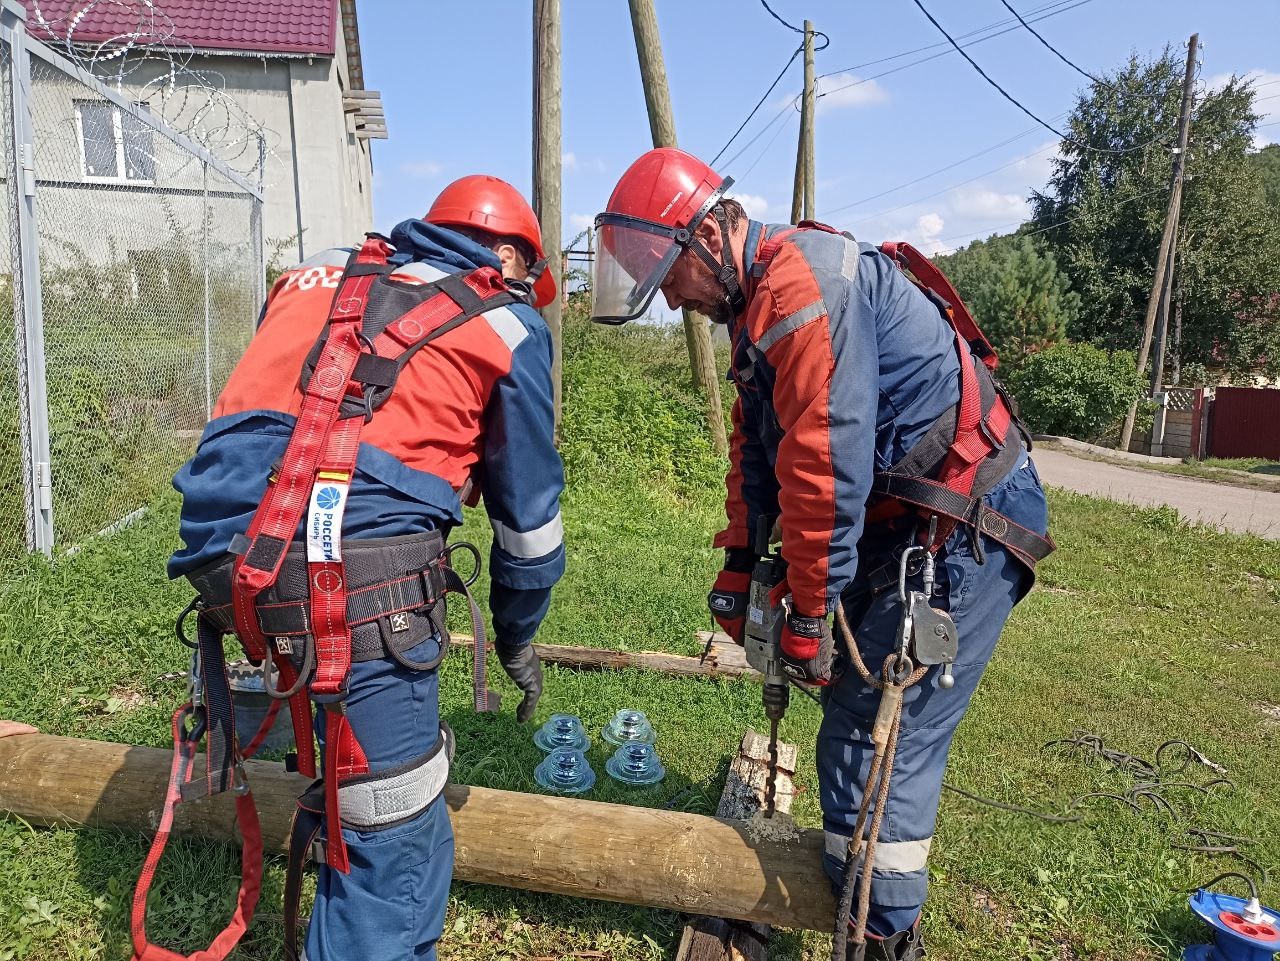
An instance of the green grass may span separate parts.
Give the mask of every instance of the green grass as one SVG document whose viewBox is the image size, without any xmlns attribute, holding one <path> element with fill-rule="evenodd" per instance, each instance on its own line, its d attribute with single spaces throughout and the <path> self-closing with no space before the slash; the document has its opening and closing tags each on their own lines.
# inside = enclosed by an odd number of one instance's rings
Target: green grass
<svg viewBox="0 0 1280 961">
<path fill-rule="evenodd" d="M 1269 460 L 1262 458 L 1216 458 L 1210 457 L 1197 462 L 1191 461 L 1205 467 L 1241 471 L 1263 474 L 1280 475 L 1280 461 Z"/>
<path fill-rule="evenodd" d="M 1238 787 L 1185 798 L 1186 824 L 1253 836 L 1249 856 L 1273 868 L 1280 859 L 1280 815 L 1273 779 L 1280 734 L 1280 680 L 1273 647 L 1280 624 L 1280 543 L 1186 526 L 1170 509 L 1147 510 L 1054 491 L 1051 501 L 1059 552 L 1043 566 L 1040 584 L 1014 616 L 955 744 L 949 778 L 958 785 L 1001 800 L 1060 813 L 1080 793 L 1128 788 L 1132 779 L 1040 745 L 1077 727 L 1093 730 L 1114 746 L 1149 757 L 1163 740 L 1183 737 L 1229 769 Z M 681 341 L 570 326 L 566 333 L 565 451 L 571 485 L 564 504 L 569 565 L 539 640 L 546 642 L 695 653 L 693 632 L 708 625 L 703 598 L 718 561 L 708 542 L 721 520 L 719 464 L 696 428 L 698 406 L 682 390 Z M 1175 958 L 1180 944 L 1201 938 L 1177 890 L 1241 863 L 1175 850 L 1181 838 L 1154 809 L 1138 814 L 1098 801 L 1079 825 L 1049 825 L 948 795 L 943 799 L 927 914 L 932 957 L 947 959 Z M 184 663 L 170 626 L 188 591 L 163 579 L 163 559 L 175 544 L 176 501 L 163 497 L 138 524 L 52 567 L 33 560 L 0 588 L 0 716 L 27 720 L 52 733 L 161 745 L 182 685 L 156 678 Z M 0 821 L 0 960 L 127 959 L 127 905 L 147 839 L 102 831 L 41 830 Z M 619 706 L 639 706 L 655 721 L 668 779 L 645 790 L 624 790 L 603 775 L 604 751 L 589 755 L 600 777 L 593 799 L 660 806 L 685 789 L 679 807 L 710 813 L 744 728 L 763 724 L 758 687 L 745 682 L 679 680 L 636 671 L 592 675 L 550 668 L 538 722 L 558 710 L 576 711 L 596 731 Z M 440 956 L 453 961 L 593 957 L 618 961 L 671 958 L 683 919 L 670 913 L 455 883 Z M 152 935 L 173 946 L 202 947 L 225 919 L 239 864 L 230 847 L 176 841 L 151 902 Z M 456 781 L 533 792 L 532 769 L 542 755 L 509 715 L 516 691 L 498 676 L 508 707 L 498 719 L 471 714 L 465 659 L 449 659 L 443 671 L 443 712 L 459 736 Z M 805 825 L 819 825 L 812 747 L 819 719 L 815 706 L 798 697 L 783 724 L 783 736 L 802 747 L 795 814 Z M 259 917 L 237 958 L 275 960 L 281 869 L 272 863 Z M 823 936 L 787 932 L 776 937 L 770 956 L 782 961 L 825 958 Z M 484 546 L 489 535 L 482 514 L 474 513 L 465 533 Z M 1264 900 L 1280 905 L 1280 884 L 1270 883 Z M 173 894 L 201 892 L 194 904 Z"/>
</svg>

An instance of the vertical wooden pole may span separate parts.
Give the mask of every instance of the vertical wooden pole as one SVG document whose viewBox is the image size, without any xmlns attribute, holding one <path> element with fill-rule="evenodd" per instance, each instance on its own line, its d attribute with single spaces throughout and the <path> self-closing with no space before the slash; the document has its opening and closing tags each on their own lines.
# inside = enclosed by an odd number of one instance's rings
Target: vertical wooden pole
<svg viewBox="0 0 1280 961">
<path fill-rule="evenodd" d="M 656 16 L 652 0 L 628 0 L 654 147 L 677 147 L 677 141 Z M 719 453 L 727 453 L 728 447 L 720 395 L 720 385 L 708 321 L 685 309 L 683 319 L 694 384 L 702 393 L 709 432 Z"/>
<path fill-rule="evenodd" d="M 1175 274 L 1175 267 L 1179 242 L 1179 236 L 1176 231 L 1171 242 L 1159 302 L 1154 341 L 1154 350 L 1150 383 L 1151 387 L 1150 391 L 1153 398 L 1161 390 L 1167 345 L 1169 317 L 1172 306 L 1172 293 Z M 1181 197 L 1174 217 L 1180 220 Z"/>
<path fill-rule="evenodd" d="M 1150 351 L 1156 314 L 1175 233 L 1177 229 L 1185 159 L 1189 136 L 1191 109 L 1193 97 L 1198 34 L 1193 34 L 1189 40 L 1179 122 L 1178 146 L 1173 159 L 1172 182 L 1160 247 L 1157 257 L 1144 325 L 1144 331 L 1136 367 L 1140 373 L 1145 371 Z M 1129 448 L 1137 409 L 1136 399 L 1127 413 L 1122 432 L 1119 449 L 1126 452 Z"/>
<path fill-rule="evenodd" d="M 533 207 L 539 219 L 548 272 L 563 283 L 562 252 L 561 56 L 560 0 L 533 0 L 533 99 L 534 125 L 533 166 Z M 556 431 L 558 437 L 561 418 L 562 376 L 562 297 L 558 296 L 541 311 L 551 333 L 553 348 L 552 375 Z"/>
<path fill-rule="evenodd" d="M 798 137 L 791 212 L 791 223 L 797 223 L 803 219 L 812 219 L 814 215 L 814 113 L 815 101 L 814 50 L 814 34 L 812 22 L 804 21 L 804 79 L 801 100 L 801 117 Z"/>
<path fill-rule="evenodd" d="M 803 148 L 805 157 L 804 176 L 804 218 L 812 220 L 815 216 L 815 108 L 816 104 L 814 56 L 814 33 L 812 21 L 804 20 L 804 92 L 802 106 L 802 126 Z"/>
</svg>

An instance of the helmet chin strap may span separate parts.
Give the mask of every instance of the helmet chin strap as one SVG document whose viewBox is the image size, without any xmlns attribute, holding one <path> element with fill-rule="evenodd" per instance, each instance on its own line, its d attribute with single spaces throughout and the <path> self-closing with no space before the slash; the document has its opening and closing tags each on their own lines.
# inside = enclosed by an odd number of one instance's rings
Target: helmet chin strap
<svg viewBox="0 0 1280 961">
<path fill-rule="evenodd" d="M 729 228 L 727 216 L 718 202 L 712 212 L 720 228 L 722 239 L 722 262 L 717 262 L 706 247 L 696 239 L 690 241 L 690 248 L 712 271 L 725 291 L 725 300 L 735 318 L 745 309 L 746 299 L 738 280 L 738 275 L 729 240 Z"/>
</svg>

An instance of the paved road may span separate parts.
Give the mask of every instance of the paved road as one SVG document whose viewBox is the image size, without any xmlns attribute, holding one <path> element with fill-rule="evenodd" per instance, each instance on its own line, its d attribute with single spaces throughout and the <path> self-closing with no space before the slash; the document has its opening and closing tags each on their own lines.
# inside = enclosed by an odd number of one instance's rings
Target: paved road
<svg viewBox="0 0 1280 961">
<path fill-rule="evenodd" d="M 1033 456 L 1043 481 L 1051 485 L 1115 500 L 1151 506 L 1166 505 L 1174 507 L 1184 518 L 1239 532 L 1251 532 L 1273 539 L 1280 539 L 1280 493 L 1229 486 L 1172 474 L 1145 470 L 1134 470 L 1108 463 L 1076 457 L 1062 451 L 1046 449 L 1038 445 Z"/>
</svg>

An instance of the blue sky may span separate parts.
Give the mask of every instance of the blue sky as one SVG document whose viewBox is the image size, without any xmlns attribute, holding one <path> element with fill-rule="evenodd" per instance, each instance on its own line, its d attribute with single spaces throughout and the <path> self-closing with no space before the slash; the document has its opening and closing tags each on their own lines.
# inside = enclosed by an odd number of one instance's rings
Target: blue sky
<svg viewBox="0 0 1280 961">
<path fill-rule="evenodd" d="M 876 78 L 880 73 L 939 52 L 940 47 L 874 64 L 869 63 L 945 41 L 910 0 L 871 3 L 848 0 L 770 0 L 773 10 L 798 25 L 806 16 L 831 37 L 831 46 L 815 55 L 821 93 L 816 125 L 817 214 L 865 240 L 908 239 L 932 254 L 995 231 L 1004 233 L 1026 217 L 1028 191 L 1045 183 L 1056 139 L 999 96 L 954 52 Z M 460 3 L 449 0 L 359 0 L 359 16 L 366 85 L 382 92 L 391 139 L 375 142 L 375 226 L 385 230 L 404 216 L 420 216 L 440 188 L 458 176 L 481 171 L 503 177 L 528 193 L 531 177 L 531 3 L 525 0 Z M 1259 143 L 1280 141 L 1280 0 L 1058 0 L 1009 0 L 1025 18 L 1053 13 L 1032 26 L 1086 71 L 1108 71 L 1134 51 L 1146 56 L 1200 33 L 1205 84 L 1235 73 L 1258 77 Z M 575 235 L 600 210 L 620 172 L 651 143 L 626 0 L 563 0 L 563 132 L 565 240 Z M 710 160 L 743 120 L 795 48 L 799 37 L 770 17 L 758 0 L 656 0 L 680 146 Z M 735 192 L 758 220 L 788 220 L 799 116 L 787 103 L 802 86 L 799 58 L 717 167 L 737 180 Z M 1085 80 L 1020 27 L 967 50 L 1005 88 L 1045 120 L 1061 119 Z M 999 0 L 926 0 L 926 6 L 954 36 L 1012 19 Z"/>
</svg>

